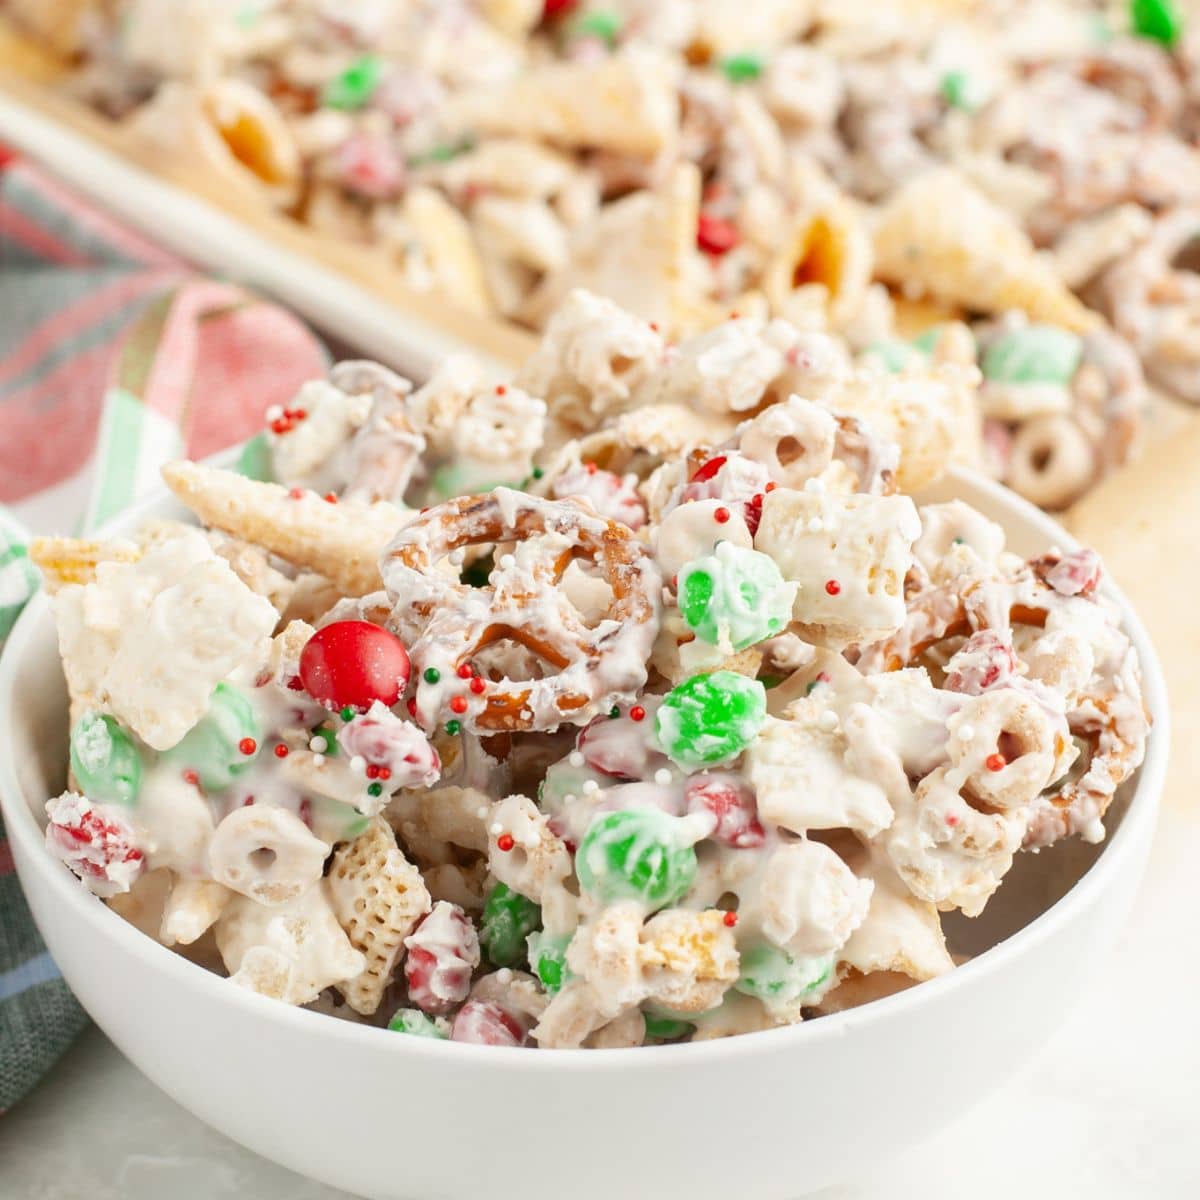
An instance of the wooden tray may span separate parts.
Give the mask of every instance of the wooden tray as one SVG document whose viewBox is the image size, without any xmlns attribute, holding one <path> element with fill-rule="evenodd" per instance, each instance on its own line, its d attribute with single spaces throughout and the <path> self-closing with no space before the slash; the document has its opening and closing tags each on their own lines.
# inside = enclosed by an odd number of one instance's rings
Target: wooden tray
<svg viewBox="0 0 1200 1200">
<path fill-rule="evenodd" d="M 526 359 L 536 339 L 530 333 L 504 321 L 462 312 L 435 295 L 411 290 L 376 249 L 336 241 L 321 236 L 181 164 L 162 159 L 120 125 L 101 116 L 60 89 L 67 68 L 0 20 L 0 139 L 44 165 L 76 190 L 198 266 L 270 293 L 337 338 L 421 380 L 446 353 L 468 349 L 499 364 L 514 366 Z"/>
</svg>

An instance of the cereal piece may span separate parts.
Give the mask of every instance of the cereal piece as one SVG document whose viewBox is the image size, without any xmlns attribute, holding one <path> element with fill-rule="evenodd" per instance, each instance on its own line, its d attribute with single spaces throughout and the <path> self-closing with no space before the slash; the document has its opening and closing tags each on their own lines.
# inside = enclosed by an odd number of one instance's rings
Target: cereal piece
<svg viewBox="0 0 1200 1200">
<path fill-rule="evenodd" d="M 929 294 L 937 299 L 979 311 L 1000 312 L 1020 308 L 1032 318 L 1078 332 L 1091 328 L 1097 320 L 1063 285 L 1050 262 L 1041 257 L 1015 222 L 967 183 L 955 169 L 948 167 L 925 172 L 900 189 L 884 206 L 875 235 L 876 273 L 880 279 L 900 285 L 914 294 Z"/>
<path fill-rule="evenodd" d="M 235 809 L 216 826 L 209 848 L 209 857 L 214 880 L 265 907 L 279 907 L 290 903 L 320 881 L 330 846 L 316 838 L 299 818 L 287 810 L 257 804 Z"/>
<path fill-rule="evenodd" d="M 266 907 L 244 897 L 234 897 L 216 923 L 216 940 L 224 965 L 234 983 L 289 1004 L 304 1005 L 315 999 L 325 988 L 360 975 L 367 965 L 364 956 L 354 949 L 335 917 L 324 886 L 319 884 L 281 907 Z"/>
<path fill-rule="evenodd" d="M 361 973 L 336 984 L 351 1008 L 365 1016 L 375 1013 L 404 951 L 405 942 L 419 921 L 431 909 L 431 899 L 418 871 L 405 859 L 387 825 L 378 817 L 359 838 L 339 848 L 333 856 L 327 885 L 333 910 L 352 946 L 364 956 L 365 966 Z"/>
<path fill-rule="evenodd" d="M 47 592 L 52 596 L 67 585 L 94 583 L 97 564 L 101 562 L 133 562 L 140 558 L 142 551 L 135 543 L 120 541 L 90 541 L 81 539 L 38 537 L 29 544 L 29 558 L 40 571 Z"/>
<path fill-rule="evenodd" d="M 800 584 L 792 612 L 803 636 L 834 648 L 858 641 L 871 641 L 899 628 L 905 617 L 903 583 L 912 561 L 911 547 L 921 532 L 915 506 L 907 496 L 830 496 L 818 491 L 779 489 L 766 495 L 754 546 L 774 559 L 786 579 Z"/>
<path fill-rule="evenodd" d="M 566 902 L 563 885 L 572 870 L 571 856 L 565 845 L 549 828 L 548 819 L 531 800 L 521 795 L 512 795 L 492 805 L 489 814 L 489 863 L 493 876 L 517 892 L 559 913 Z"/>
<path fill-rule="evenodd" d="M 60 644 L 68 682 L 74 694 L 92 696 L 155 750 L 164 750 L 176 744 L 206 712 L 213 689 L 236 665 L 266 659 L 277 615 L 267 600 L 251 592 L 213 552 L 200 532 L 190 531 L 148 551 L 136 562 L 99 563 L 94 583 L 64 587 L 54 599 Z"/>
<path fill-rule="evenodd" d="M 389 540 L 408 518 L 406 512 L 383 500 L 369 505 L 352 502 L 331 503 L 308 491 L 296 496 L 279 485 L 250 480 L 231 472 L 195 463 L 177 462 L 164 467 L 163 475 L 172 491 L 208 524 L 265 549 L 302 568 L 310 569 L 332 580 L 349 596 L 363 596 L 379 588 L 378 558 Z"/>
<path fill-rule="evenodd" d="M 173 882 L 161 919 L 159 938 L 165 945 L 191 945 L 211 929 L 235 894 L 221 884 L 211 880 L 199 880 L 176 878 Z"/>
</svg>

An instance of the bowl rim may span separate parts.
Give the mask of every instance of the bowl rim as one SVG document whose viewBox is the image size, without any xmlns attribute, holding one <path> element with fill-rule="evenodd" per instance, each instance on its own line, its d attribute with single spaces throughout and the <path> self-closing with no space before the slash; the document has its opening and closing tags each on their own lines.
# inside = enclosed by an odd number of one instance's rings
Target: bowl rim
<svg viewBox="0 0 1200 1200">
<path fill-rule="evenodd" d="M 1107 577 L 1102 589 L 1120 608 L 1121 622 L 1140 658 L 1146 704 L 1155 719 L 1126 813 L 1085 874 L 1059 900 L 1009 937 L 953 970 L 892 995 L 810 1021 L 727 1038 L 647 1047 L 563 1050 L 512 1057 L 519 1049 L 396 1036 L 385 1028 L 357 1023 L 289 1005 L 228 984 L 228 980 L 189 960 L 137 929 L 93 896 L 45 850 L 43 833 L 26 801 L 14 767 L 13 723 L 4 719 L 15 703 L 13 692 L 19 665 L 34 627 L 51 616 L 49 597 L 41 591 L 31 600 L 13 628 L 0 660 L 0 806 L 9 839 L 19 848 L 18 867 L 38 873 L 61 910 L 87 925 L 97 937 L 115 939 L 150 971 L 163 972 L 177 986 L 197 989 L 214 1003 L 240 1009 L 248 1019 L 282 1023 L 301 1033 L 326 1037 L 378 1053 L 432 1055 L 448 1064 L 460 1062 L 510 1071 L 518 1060 L 524 1069 L 537 1071 L 639 1069 L 718 1062 L 730 1056 L 773 1054 L 787 1046 L 850 1035 L 860 1026 L 902 1018 L 913 1006 L 930 1003 L 1002 971 L 1013 960 L 1051 938 L 1118 875 L 1156 819 L 1166 771 L 1170 734 L 1168 696 L 1161 665 L 1149 636 L 1128 599 Z M 1034 526 L 1050 544 L 1069 550 L 1081 544 L 1051 517 L 998 483 L 955 466 L 946 474 L 950 482 L 982 494 L 997 507 Z M 112 536 L 145 519 L 171 497 L 163 487 L 138 500 L 96 534 Z"/>
</svg>

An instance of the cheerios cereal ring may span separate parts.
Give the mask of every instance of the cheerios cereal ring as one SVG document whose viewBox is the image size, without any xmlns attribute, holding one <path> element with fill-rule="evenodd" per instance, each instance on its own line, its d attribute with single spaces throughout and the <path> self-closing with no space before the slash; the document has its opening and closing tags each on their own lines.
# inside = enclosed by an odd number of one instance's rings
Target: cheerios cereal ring
<svg viewBox="0 0 1200 1200">
<path fill-rule="evenodd" d="M 645 684 L 647 663 L 659 623 L 661 575 L 646 549 L 624 525 L 600 517 L 575 499 L 551 501 L 499 487 L 488 494 L 455 498 L 422 513 L 395 536 L 381 564 L 387 590 L 394 603 L 392 621 L 410 648 L 417 688 L 415 715 L 428 724 L 442 717 L 444 704 L 460 726 L 478 732 L 503 732 L 555 728 L 564 721 L 585 722 L 619 696 L 631 695 Z M 506 638 L 524 646 L 558 671 L 539 680 L 472 679 L 469 660 L 478 650 Z M 593 564 L 613 595 L 607 613 L 593 628 L 586 625 L 557 586 L 568 565 L 577 559 Z M 512 542 L 516 553 L 502 555 L 486 587 L 465 585 L 440 565 L 453 551 L 469 545 Z"/>
</svg>

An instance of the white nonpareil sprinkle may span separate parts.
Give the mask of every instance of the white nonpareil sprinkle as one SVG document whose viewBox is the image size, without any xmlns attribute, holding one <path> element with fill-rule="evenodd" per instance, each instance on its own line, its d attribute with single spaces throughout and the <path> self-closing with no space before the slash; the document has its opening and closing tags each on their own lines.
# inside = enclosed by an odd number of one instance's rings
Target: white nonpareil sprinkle
<svg viewBox="0 0 1200 1200">
<path fill-rule="evenodd" d="M 591 795 L 597 793 L 599 790 L 599 786 L 596 780 L 589 779 L 584 782 L 582 786 L 582 790 L 585 795 Z"/>
<path fill-rule="evenodd" d="M 283 414 L 283 408 L 279 405 L 272 405 L 266 409 L 265 416 L 265 420 L 269 423 L 276 421 L 282 418 Z"/>
<path fill-rule="evenodd" d="M 465 561 L 465 550 L 461 547 L 451 551 L 447 557 L 449 561 L 452 565 L 459 566 Z"/>
<path fill-rule="evenodd" d="M 310 750 L 319 755 L 324 754 L 328 749 L 328 742 L 326 738 L 320 735 L 315 735 L 310 739 L 309 746 Z"/>
<path fill-rule="evenodd" d="M 959 725 L 956 736 L 962 742 L 969 742 L 975 737 L 975 731 L 973 727 L 967 724 Z"/>
<path fill-rule="evenodd" d="M 583 766 L 585 762 L 584 754 L 577 750 L 571 752 L 568 758 L 568 762 L 572 767 L 579 768 Z"/>
<path fill-rule="evenodd" d="M 489 828 L 490 835 L 498 836 L 503 833 L 503 824 L 495 821 Z"/>
<path fill-rule="evenodd" d="M 320 767 L 324 766 L 326 759 L 323 754 L 314 752 L 314 757 L 312 761 L 314 767 Z"/>
<path fill-rule="evenodd" d="M 498 561 L 498 565 L 503 569 L 510 570 L 515 567 L 515 557 L 511 554 L 503 554 Z"/>
<path fill-rule="evenodd" d="M 659 768 L 655 773 L 654 780 L 656 784 L 663 787 L 669 786 L 672 781 L 672 772 L 666 768 Z"/>
<path fill-rule="evenodd" d="M 824 522 L 818 517 L 813 517 L 808 521 L 807 526 L 808 531 L 812 533 L 818 533 L 824 530 Z"/>
<path fill-rule="evenodd" d="M 349 767 L 352 772 L 360 774 L 364 774 L 366 769 L 366 761 L 362 756 L 356 755 L 349 759 Z"/>
<path fill-rule="evenodd" d="M 823 711 L 818 718 L 818 725 L 821 730 L 828 732 L 835 730 L 839 724 L 839 719 L 837 714 L 832 710 L 828 709 Z"/>
<path fill-rule="evenodd" d="M 804 491 L 817 495 L 823 495 L 826 490 L 825 482 L 816 476 L 806 481 L 804 487 Z"/>
</svg>

